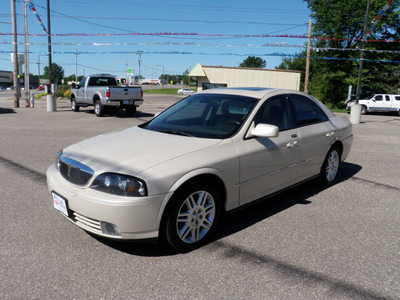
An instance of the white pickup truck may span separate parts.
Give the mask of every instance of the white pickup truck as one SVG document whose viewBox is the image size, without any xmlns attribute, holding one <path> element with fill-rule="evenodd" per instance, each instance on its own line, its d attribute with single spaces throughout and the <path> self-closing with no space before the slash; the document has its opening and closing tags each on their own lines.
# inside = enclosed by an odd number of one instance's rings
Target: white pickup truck
<svg viewBox="0 0 400 300">
<path fill-rule="evenodd" d="M 143 102 L 143 92 L 141 87 L 125 87 L 119 86 L 116 77 L 109 75 L 93 75 L 84 77 L 78 85 L 72 84 L 70 100 L 71 102 L 71 108 L 74 112 L 79 111 L 80 107 L 94 106 L 95 115 L 99 117 L 103 115 L 105 109 L 121 110 L 125 109 L 128 115 L 134 115 L 138 106 L 140 106 Z"/>
<path fill-rule="evenodd" d="M 359 104 L 362 105 L 361 110 L 361 114 L 365 114 L 368 112 L 397 112 L 400 116 L 400 95 L 388 94 L 375 94 L 371 99 L 367 100 L 359 100 Z M 355 103 L 355 101 L 349 101 L 345 109 L 350 110 Z"/>
</svg>

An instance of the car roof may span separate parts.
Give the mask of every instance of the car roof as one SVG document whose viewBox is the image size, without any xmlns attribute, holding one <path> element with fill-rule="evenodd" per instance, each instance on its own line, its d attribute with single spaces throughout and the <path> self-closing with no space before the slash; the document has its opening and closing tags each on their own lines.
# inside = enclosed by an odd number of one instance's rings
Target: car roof
<svg viewBox="0 0 400 300">
<path fill-rule="evenodd" d="M 293 93 L 298 93 L 298 91 L 283 89 L 273 88 L 251 87 L 237 87 L 233 88 L 222 88 L 208 89 L 200 92 L 200 93 L 225 94 L 231 94 L 250 97 L 257 98 L 262 98 L 265 96 L 274 92 Z"/>
<path fill-rule="evenodd" d="M 236 88 L 222 88 L 208 89 L 195 94 L 219 94 L 232 95 L 236 95 L 261 99 L 264 97 L 274 93 L 282 93 L 303 95 L 315 102 L 330 118 L 335 115 L 324 105 L 320 101 L 314 97 L 306 93 L 299 91 L 287 89 L 271 88 L 247 87 L 242 88 L 238 87 Z"/>
</svg>

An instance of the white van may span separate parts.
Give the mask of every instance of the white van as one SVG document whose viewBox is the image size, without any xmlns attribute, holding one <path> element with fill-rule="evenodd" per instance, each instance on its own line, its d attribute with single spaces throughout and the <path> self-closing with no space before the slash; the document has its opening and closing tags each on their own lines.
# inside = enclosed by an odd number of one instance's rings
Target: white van
<svg viewBox="0 0 400 300">
<path fill-rule="evenodd" d="M 367 100 L 359 100 L 359 104 L 362 105 L 361 114 L 365 114 L 368 112 L 397 112 L 400 116 L 400 95 L 388 94 L 375 94 L 371 99 Z M 355 104 L 355 100 L 347 102 L 346 110 L 351 110 L 351 106 Z"/>
</svg>

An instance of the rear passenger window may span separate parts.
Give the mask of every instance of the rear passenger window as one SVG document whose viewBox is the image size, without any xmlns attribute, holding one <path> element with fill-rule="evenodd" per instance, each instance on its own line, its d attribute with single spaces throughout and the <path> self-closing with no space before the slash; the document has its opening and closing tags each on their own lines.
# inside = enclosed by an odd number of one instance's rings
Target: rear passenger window
<svg viewBox="0 0 400 300">
<path fill-rule="evenodd" d="M 290 97 L 290 101 L 292 106 L 295 122 L 295 126 L 300 127 L 298 126 L 303 126 L 317 123 L 324 122 L 328 120 L 328 118 L 318 105 L 314 103 L 311 99 L 301 95 L 291 94 Z"/>
<path fill-rule="evenodd" d="M 395 96 L 395 100 L 398 101 L 400 101 L 400 96 Z"/>
</svg>

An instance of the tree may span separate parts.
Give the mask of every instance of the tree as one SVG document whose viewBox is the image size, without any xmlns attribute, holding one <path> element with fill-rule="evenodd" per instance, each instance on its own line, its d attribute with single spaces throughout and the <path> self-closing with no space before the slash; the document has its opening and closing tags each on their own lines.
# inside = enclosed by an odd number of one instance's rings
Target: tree
<svg viewBox="0 0 400 300">
<path fill-rule="evenodd" d="M 266 61 L 259 57 L 252 56 L 248 56 L 241 64 L 240 62 L 239 67 L 254 68 L 258 68 L 262 69 L 266 67 L 267 63 Z"/>
<path fill-rule="evenodd" d="M 348 0 L 305 0 L 312 13 L 313 25 L 312 31 L 314 36 L 320 38 L 312 45 L 325 51 L 313 52 L 311 62 L 317 58 L 318 66 L 313 68 L 313 73 L 310 77 L 310 93 L 324 101 L 335 104 L 346 99 L 349 84 L 356 85 L 358 74 L 361 43 L 360 40 L 363 36 L 363 30 L 365 17 L 366 1 Z M 390 92 L 396 90 L 400 83 L 398 76 L 399 64 L 375 62 L 379 60 L 400 61 L 400 54 L 388 52 L 398 47 L 398 43 L 388 43 L 368 42 L 366 47 L 362 87 L 373 92 Z M 368 39 L 373 40 L 389 40 L 398 41 L 400 37 L 400 17 L 399 12 L 400 0 L 394 0 L 385 14 L 373 29 Z M 371 28 L 372 21 L 388 0 L 371 1 L 368 29 Z M 375 50 L 386 49 L 380 52 Z"/>
<path fill-rule="evenodd" d="M 326 103 L 336 105 L 347 98 L 349 84 L 356 86 L 358 77 L 361 42 L 365 18 L 366 0 L 361 1 L 353 0 L 303 0 L 308 3 L 313 21 L 312 36 L 317 37 L 314 41 L 312 47 L 321 49 L 311 52 L 309 87 L 309 93 Z M 398 43 L 366 42 L 365 60 L 363 70 L 362 84 L 363 98 L 369 94 L 382 92 L 395 93 L 400 85 L 400 80 L 399 76 L 400 70 L 398 63 L 391 63 L 377 62 L 377 60 L 400 61 L 400 55 L 396 52 L 389 52 L 398 48 Z M 400 16 L 399 12 L 400 0 L 394 0 L 385 14 L 375 26 L 367 40 L 385 40 L 400 41 Z M 278 69 L 304 70 L 306 51 L 298 53 L 299 57 L 288 59 L 284 58 Z M 388 0 L 371 0 L 368 28 L 371 29 L 372 21 Z M 300 68 L 302 63 L 304 67 Z"/>
<path fill-rule="evenodd" d="M 64 70 L 62 67 L 55 63 L 52 63 L 52 75 L 53 79 L 57 81 L 58 85 L 59 84 L 61 83 L 63 78 L 64 78 Z M 43 77 L 48 79 L 49 77 L 49 67 L 47 66 L 45 67 L 44 68 L 44 73 Z"/>
</svg>

